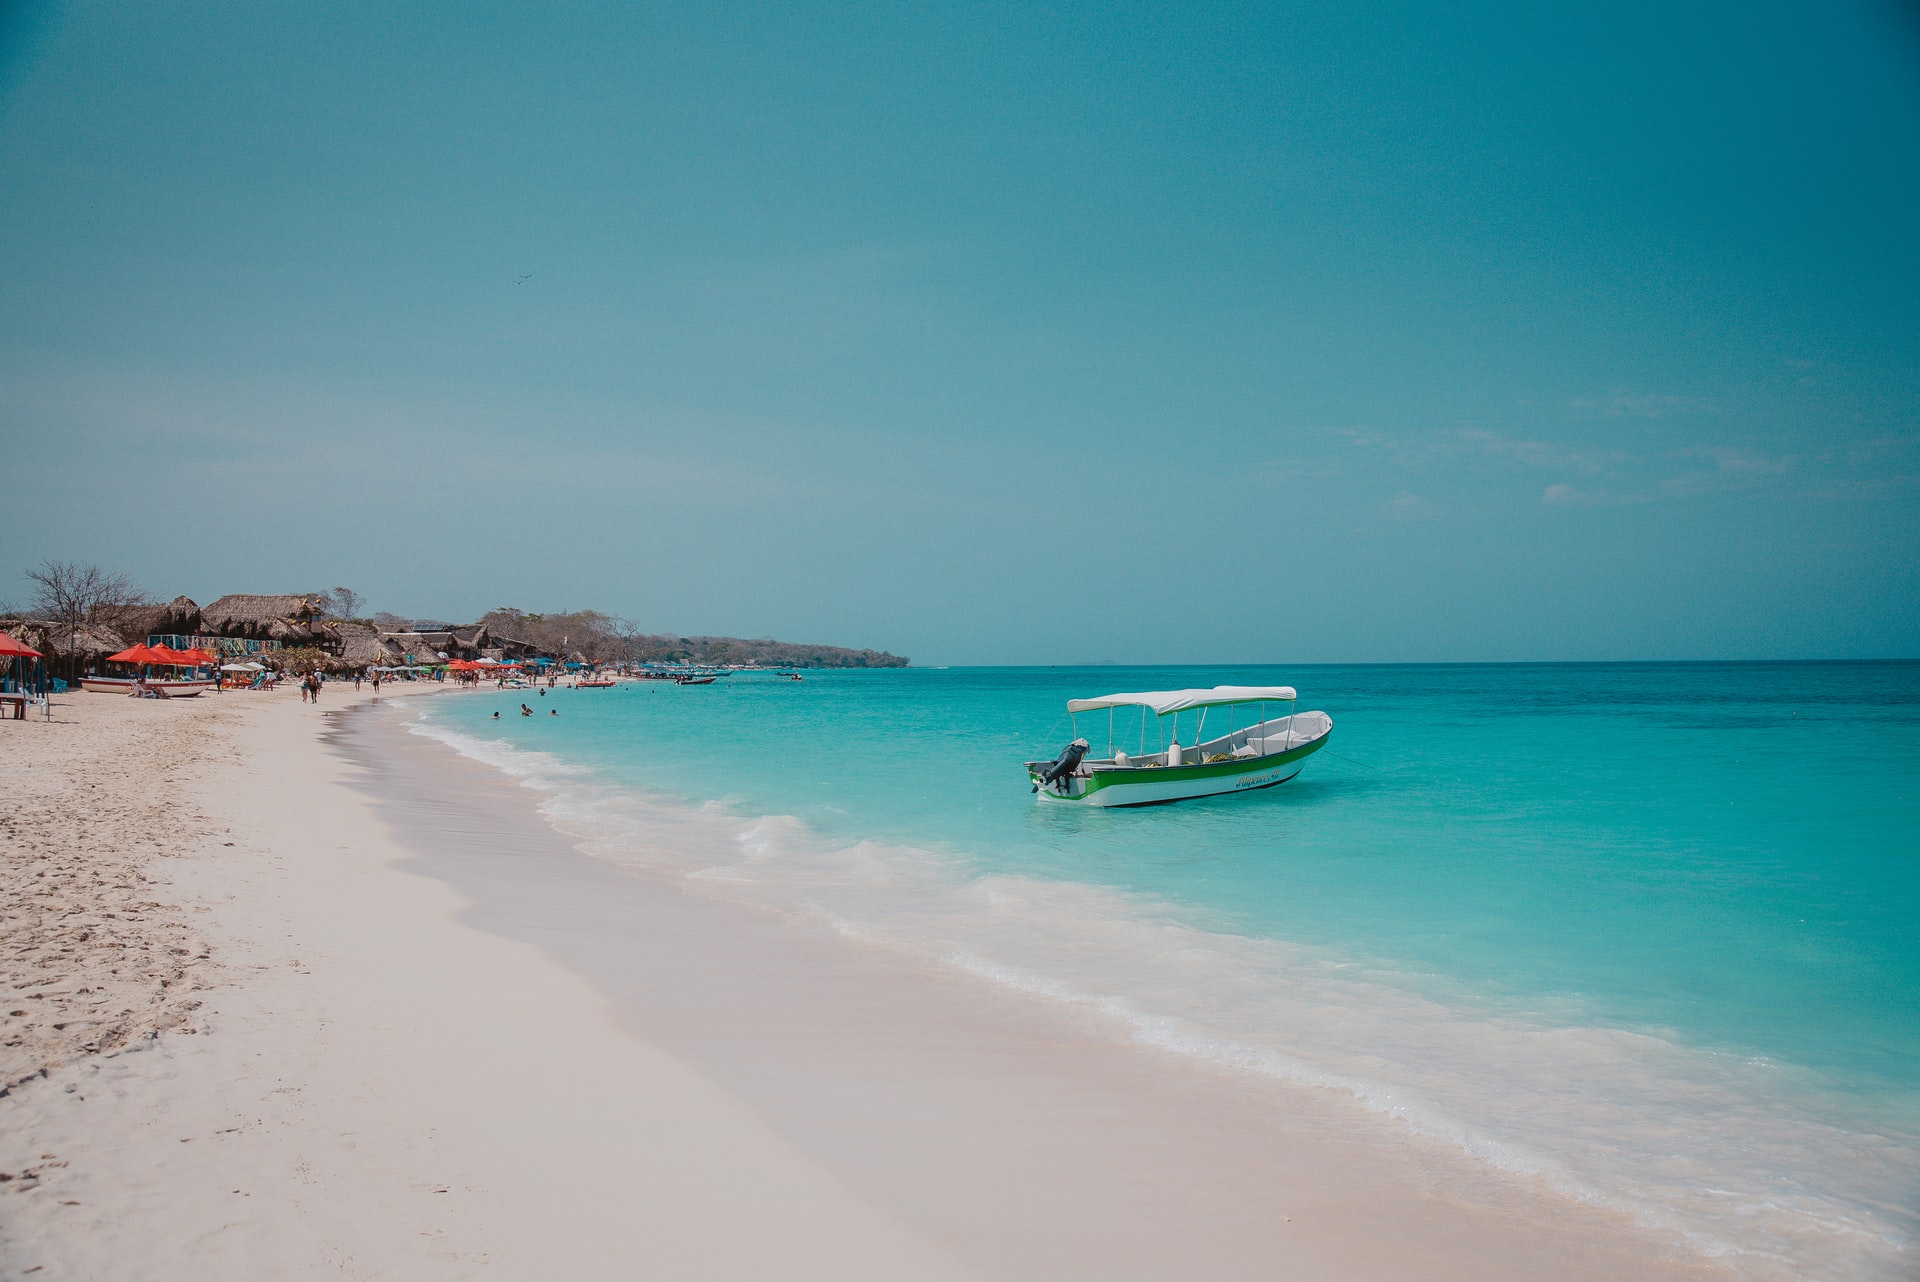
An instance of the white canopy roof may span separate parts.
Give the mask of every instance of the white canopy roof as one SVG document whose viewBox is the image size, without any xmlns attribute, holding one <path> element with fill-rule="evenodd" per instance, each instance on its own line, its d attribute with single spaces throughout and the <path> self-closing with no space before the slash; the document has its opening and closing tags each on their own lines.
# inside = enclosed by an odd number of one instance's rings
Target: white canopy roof
<svg viewBox="0 0 1920 1282">
<path fill-rule="evenodd" d="M 1113 694 L 1097 698 L 1069 700 L 1067 707 L 1071 714 L 1113 707 L 1144 706 L 1162 715 L 1192 708 L 1270 701 L 1291 701 L 1297 698 L 1296 689 L 1285 686 L 1217 686 L 1212 688 Z"/>
</svg>

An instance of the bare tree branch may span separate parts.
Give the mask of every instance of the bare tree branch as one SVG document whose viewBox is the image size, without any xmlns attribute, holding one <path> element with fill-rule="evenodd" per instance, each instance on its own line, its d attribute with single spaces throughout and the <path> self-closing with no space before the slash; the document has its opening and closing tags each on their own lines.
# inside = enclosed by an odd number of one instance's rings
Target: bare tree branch
<svg viewBox="0 0 1920 1282">
<path fill-rule="evenodd" d="M 329 591 L 315 594 L 320 602 L 322 615 L 338 620 L 359 618 L 365 599 L 361 594 L 346 586 L 337 586 Z"/>
<path fill-rule="evenodd" d="M 26 570 L 26 577 L 35 584 L 34 608 L 44 617 L 77 626 L 96 608 L 141 604 L 147 596 L 124 574 L 106 572 L 94 564 L 47 560 L 39 568 Z"/>
<path fill-rule="evenodd" d="M 147 595 L 124 574 L 104 571 L 94 564 L 46 560 L 36 569 L 26 570 L 26 576 L 34 585 L 34 608 L 39 617 L 64 624 L 70 640 L 95 609 L 141 604 L 147 600 Z M 77 656 L 69 655 L 68 666 L 77 671 Z"/>
</svg>

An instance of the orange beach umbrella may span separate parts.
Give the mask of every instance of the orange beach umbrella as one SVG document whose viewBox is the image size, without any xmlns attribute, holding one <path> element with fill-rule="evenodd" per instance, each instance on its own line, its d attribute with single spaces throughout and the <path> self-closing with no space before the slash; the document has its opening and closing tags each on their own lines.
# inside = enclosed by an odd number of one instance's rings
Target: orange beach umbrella
<svg viewBox="0 0 1920 1282">
<path fill-rule="evenodd" d="M 149 648 L 153 656 L 149 662 L 163 666 L 197 666 L 201 661 L 191 653 L 179 651 L 167 646 L 153 646 Z"/>
<path fill-rule="evenodd" d="M 140 644 L 107 657 L 107 661 L 136 664 L 162 664 L 170 662 L 170 651 L 164 651 L 144 644 Z"/>
<path fill-rule="evenodd" d="M 35 658 L 43 657 L 41 653 L 27 646 L 9 633 L 0 630 L 0 658 L 30 657 Z"/>
</svg>

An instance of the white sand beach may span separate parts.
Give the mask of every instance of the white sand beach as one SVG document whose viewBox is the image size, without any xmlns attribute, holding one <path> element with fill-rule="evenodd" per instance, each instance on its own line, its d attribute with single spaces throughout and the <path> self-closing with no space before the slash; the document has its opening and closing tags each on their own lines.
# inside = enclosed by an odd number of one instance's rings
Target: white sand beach
<svg viewBox="0 0 1920 1282">
<path fill-rule="evenodd" d="M 0 1273 L 9 1278 L 599 1277 L 746 1278 L 1710 1278 L 1728 1273 L 1618 1218 L 1528 1187 L 1309 1088 L 1278 1096 L 1112 1038 L 1050 1007 L 954 974 L 925 972 L 797 921 L 687 895 L 676 884 L 585 857 L 540 819 L 523 789 L 361 707 L 371 697 L 332 685 L 316 709 L 289 691 L 158 702 L 80 694 L 56 700 L 53 723 L 6 723 L 11 792 L 5 839 L 5 1093 L 0 1106 Z"/>
</svg>

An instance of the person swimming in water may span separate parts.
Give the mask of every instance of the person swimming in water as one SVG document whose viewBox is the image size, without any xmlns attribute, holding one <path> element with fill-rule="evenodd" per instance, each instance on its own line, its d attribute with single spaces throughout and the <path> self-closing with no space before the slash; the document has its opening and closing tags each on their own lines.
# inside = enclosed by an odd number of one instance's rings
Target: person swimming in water
<svg viewBox="0 0 1920 1282">
<path fill-rule="evenodd" d="M 533 715 L 533 710 L 528 706 L 523 703 L 520 706 L 521 715 L 529 717 Z"/>
</svg>

